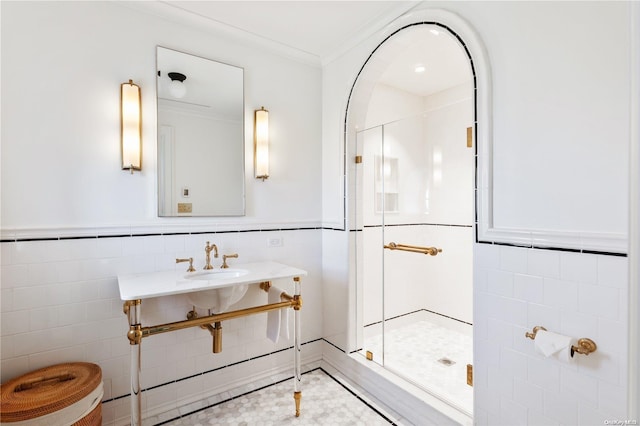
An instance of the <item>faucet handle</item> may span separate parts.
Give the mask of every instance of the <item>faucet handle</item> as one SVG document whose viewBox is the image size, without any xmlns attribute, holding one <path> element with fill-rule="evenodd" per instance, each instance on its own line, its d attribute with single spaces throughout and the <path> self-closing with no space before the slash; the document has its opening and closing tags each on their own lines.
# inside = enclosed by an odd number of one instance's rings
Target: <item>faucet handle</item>
<svg viewBox="0 0 640 426">
<path fill-rule="evenodd" d="M 221 266 L 222 269 L 225 269 L 229 267 L 226 262 L 227 259 L 230 258 L 238 258 L 238 254 L 236 252 L 235 254 L 225 255 L 223 255 L 223 263 Z"/>
<path fill-rule="evenodd" d="M 194 272 L 195 270 L 195 268 L 193 266 L 193 258 L 191 257 L 189 258 L 178 258 L 176 259 L 176 263 L 189 262 L 189 266 L 187 270 L 187 272 Z"/>
</svg>

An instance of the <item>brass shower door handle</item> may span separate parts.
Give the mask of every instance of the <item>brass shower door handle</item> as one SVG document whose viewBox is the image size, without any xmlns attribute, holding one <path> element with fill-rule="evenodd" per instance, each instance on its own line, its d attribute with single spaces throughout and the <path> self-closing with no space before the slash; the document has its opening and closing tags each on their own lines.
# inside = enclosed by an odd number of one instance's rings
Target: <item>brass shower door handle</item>
<svg viewBox="0 0 640 426">
<path fill-rule="evenodd" d="M 402 244 L 396 244 L 395 242 L 391 242 L 383 247 L 386 249 L 406 251 L 410 252 L 419 253 L 427 255 L 436 256 L 437 254 L 442 252 L 442 248 L 430 247 L 426 247 L 410 245 Z"/>
</svg>

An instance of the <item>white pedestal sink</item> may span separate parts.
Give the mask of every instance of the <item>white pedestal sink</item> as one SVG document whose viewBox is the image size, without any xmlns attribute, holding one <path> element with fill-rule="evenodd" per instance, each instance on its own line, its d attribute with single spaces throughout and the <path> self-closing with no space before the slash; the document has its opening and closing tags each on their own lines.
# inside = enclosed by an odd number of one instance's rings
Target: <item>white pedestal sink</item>
<svg viewBox="0 0 640 426">
<path fill-rule="evenodd" d="M 225 311 L 232 305 L 239 301 L 245 294 L 248 288 L 248 283 L 240 283 L 208 290 L 192 292 L 186 294 L 189 301 L 195 307 L 209 310 L 213 313 L 220 313 Z M 227 280 L 242 277 L 250 271 L 243 269 L 233 269 L 229 268 L 196 272 L 187 274 L 184 278 L 188 280 L 208 281 L 213 284 Z"/>
</svg>

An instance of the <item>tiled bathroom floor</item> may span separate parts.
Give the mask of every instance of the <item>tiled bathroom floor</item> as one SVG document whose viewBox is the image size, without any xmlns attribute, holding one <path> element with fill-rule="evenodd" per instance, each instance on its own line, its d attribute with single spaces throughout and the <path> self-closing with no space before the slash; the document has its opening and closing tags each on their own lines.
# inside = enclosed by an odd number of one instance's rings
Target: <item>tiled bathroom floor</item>
<svg viewBox="0 0 640 426">
<path fill-rule="evenodd" d="M 326 371 L 319 367 L 303 375 L 302 386 L 301 417 L 295 418 L 295 406 L 293 398 L 292 378 L 236 396 L 191 413 L 185 413 L 182 417 L 161 421 L 151 421 L 152 424 L 178 426 L 235 425 L 240 426 L 267 425 L 360 425 L 364 426 L 398 424 L 403 422 L 394 420 L 392 415 L 375 405 L 363 395 L 351 388 L 341 380 L 328 375 Z"/>
<path fill-rule="evenodd" d="M 433 321 L 423 319 L 396 327 L 391 324 L 386 325 L 384 363 L 385 367 L 471 415 L 473 411 L 473 388 L 466 384 L 466 364 L 472 364 L 472 326 L 447 319 L 439 318 Z M 381 362 L 382 346 L 382 334 L 365 337 L 364 349 L 374 353 L 376 361 Z"/>
</svg>

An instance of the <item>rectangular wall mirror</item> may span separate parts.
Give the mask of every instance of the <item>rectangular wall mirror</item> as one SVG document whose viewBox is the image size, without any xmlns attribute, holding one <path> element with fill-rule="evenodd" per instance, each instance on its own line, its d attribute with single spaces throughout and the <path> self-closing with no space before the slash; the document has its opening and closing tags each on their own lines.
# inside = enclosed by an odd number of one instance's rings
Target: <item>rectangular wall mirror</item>
<svg viewBox="0 0 640 426">
<path fill-rule="evenodd" d="M 157 46 L 157 54 L 158 192 L 158 215 L 162 217 L 171 216 L 243 216 L 245 212 L 243 68 Z"/>
</svg>

